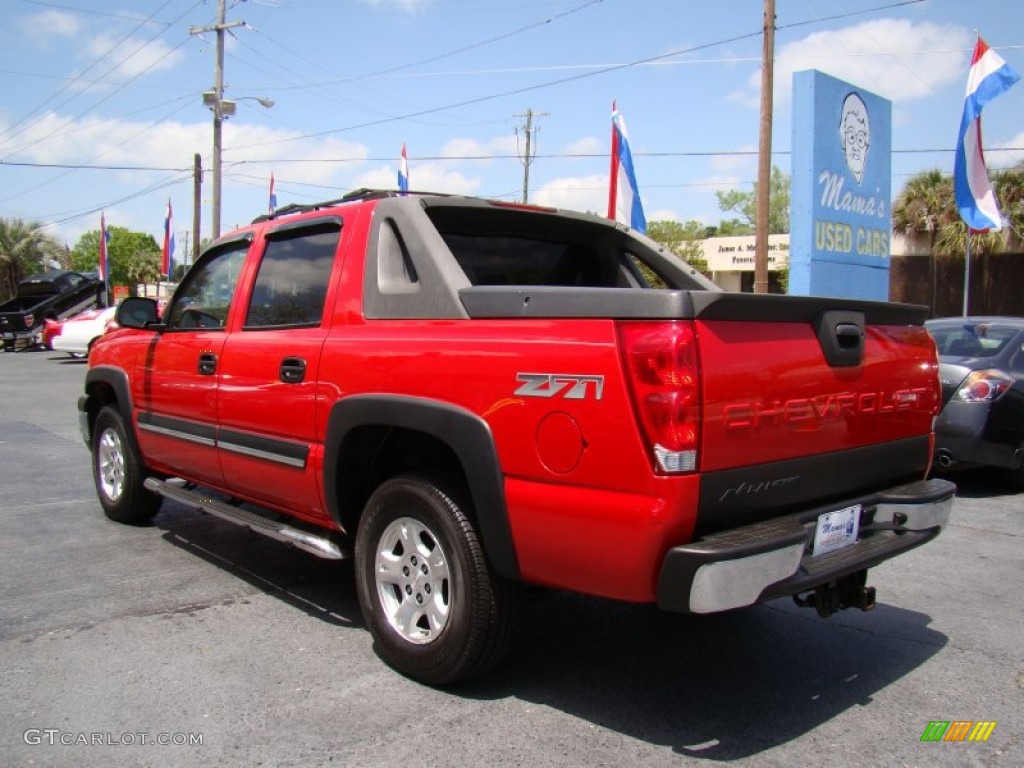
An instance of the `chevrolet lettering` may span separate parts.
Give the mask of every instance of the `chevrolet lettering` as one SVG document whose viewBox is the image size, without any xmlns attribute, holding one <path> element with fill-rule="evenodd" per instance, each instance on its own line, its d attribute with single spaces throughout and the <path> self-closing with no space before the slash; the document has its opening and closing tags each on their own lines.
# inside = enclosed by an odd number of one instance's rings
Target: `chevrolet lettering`
<svg viewBox="0 0 1024 768">
<path fill-rule="evenodd" d="M 731 429 L 755 428 L 768 424 L 788 423 L 802 427 L 866 415 L 875 415 L 907 410 L 928 402 L 928 397 L 933 396 L 927 388 L 918 388 L 856 393 L 847 392 L 810 398 L 796 398 L 784 401 L 734 403 L 723 407 L 723 413 L 726 426 Z"/>
</svg>

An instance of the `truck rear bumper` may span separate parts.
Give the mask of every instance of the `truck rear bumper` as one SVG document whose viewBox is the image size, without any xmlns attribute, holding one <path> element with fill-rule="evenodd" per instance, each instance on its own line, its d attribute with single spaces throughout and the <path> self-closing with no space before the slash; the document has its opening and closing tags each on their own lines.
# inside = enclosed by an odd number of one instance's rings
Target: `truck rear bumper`
<svg viewBox="0 0 1024 768">
<path fill-rule="evenodd" d="M 941 478 L 915 482 L 867 496 L 718 533 L 668 551 L 663 562 L 657 588 L 658 605 L 665 610 L 686 613 L 711 613 L 743 607 L 786 595 L 797 594 L 873 566 L 935 538 L 948 522 L 957 486 Z M 826 554 L 812 556 L 816 527 L 819 515 L 860 504 L 859 536 L 854 543 Z"/>
</svg>

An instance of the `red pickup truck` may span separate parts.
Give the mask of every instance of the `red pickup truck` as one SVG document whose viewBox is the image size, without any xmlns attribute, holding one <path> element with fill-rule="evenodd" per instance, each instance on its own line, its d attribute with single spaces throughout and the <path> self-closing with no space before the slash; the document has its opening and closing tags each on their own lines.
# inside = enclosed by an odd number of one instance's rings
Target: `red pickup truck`
<svg viewBox="0 0 1024 768">
<path fill-rule="evenodd" d="M 93 349 L 78 410 L 101 505 L 112 520 L 142 524 L 168 497 L 326 558 L 354 558 L 357 593 L 378 654 L 397 670 L 429 684 L 450 684 L 480 674 L 499 660 L 508 643 L 521 585 L 540 585 L 696 613 L 726 611 L 789 595 L 825 616 L 841 608 L 875 606 L 866 569 L 934 538 L 948 521 L 956 486 L 927 476 L 939 397 L 936 354 L 919 307 L 836 299 L 725 293 L 651 240 L 596 216 L 462 197 L 361 191 L 338 201 L 279 210 L 214 242 L 188 272 L 160 319 L 151 299 L 129 299 L 118 310 L 120 329 L 101 338 Z"/>
</svg>

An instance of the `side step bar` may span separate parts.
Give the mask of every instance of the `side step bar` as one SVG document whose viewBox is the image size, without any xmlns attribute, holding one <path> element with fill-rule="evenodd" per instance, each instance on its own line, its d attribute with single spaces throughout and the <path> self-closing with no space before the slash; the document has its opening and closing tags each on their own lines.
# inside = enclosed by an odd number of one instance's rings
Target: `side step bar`
<svg viewBox="0 0 1024 768">
<path fill-rule="evenodd" d="M 237 525 L 248 528 L 254 532 L 296 547 L 324 559 L 339 560 L 345 559 L 349 556 L 336 542 L 327 537 L 308 532 L 284 523 L 278 522 L 249 511 L 200 494 L 182 487 L 151 477 L 144 480 L 144 486 L 149 490 L 171 500 L 192 508 L 200 510 Z"/>
</svg>

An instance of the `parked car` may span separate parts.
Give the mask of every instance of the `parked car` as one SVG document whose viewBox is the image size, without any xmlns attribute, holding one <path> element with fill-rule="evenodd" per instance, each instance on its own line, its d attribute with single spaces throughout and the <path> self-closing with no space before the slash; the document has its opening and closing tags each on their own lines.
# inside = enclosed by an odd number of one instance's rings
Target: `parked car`
<svg viewBox="0 0 1024 768">
<path fill-rule="evenodd" d="M 43 327 L 41 334 L 41 343 L 46 350 L 53 351 L 52 341 L 54 337 L 60 334 L 62 327 L 62 321 L 50 318 L 46 318 Z"/>
<path fill-rule="evenodd" d="M 45 319 L 59 320 L 73 316 L 84 310 L 101 304 L 103 285 L 89 273 L 85 274 L 61 270 L 28 276 L 19 282 L 16 296 L 0 305 L 0 333 L 5 351 L 28 347 L 41 343 Z"/>
<path fill-rule="evenodd" d="M 1006 317 L 954 317 L 928 320 L 926 326 L 938 346 L 943 407 L 936 422 L 936 463 L 939 469 L 949 470 L 982 466 L 1000 467 L 1008 470 L 1018 485 L 1024 489 L 1024 318 Z"/>
<path fill-rule="evenodd" d="M 88 355 L 93 342 L 105 333 L 109 328 L 114 319 L 116 307 L 88 310 L 64 321 L 61 325 L 60 332 L 51 338 L 51 346 L 54 351 L 65 352 L 75 357 L 83 357 Z"/>
</svg>

